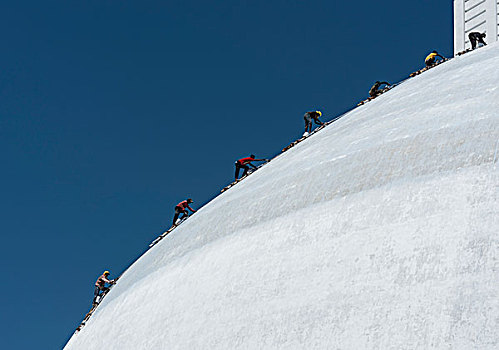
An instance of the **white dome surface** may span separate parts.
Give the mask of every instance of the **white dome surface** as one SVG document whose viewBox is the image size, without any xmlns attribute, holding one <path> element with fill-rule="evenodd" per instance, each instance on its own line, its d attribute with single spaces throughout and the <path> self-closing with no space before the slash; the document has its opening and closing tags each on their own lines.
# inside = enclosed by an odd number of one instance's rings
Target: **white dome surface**
<svg viewBox="0 0 499 350">
<path fill-rule="evenodd" d="M 66 349 L 385 349 L 499 349 L 499 208 L 498 201 L 499 169 L 499 45 L 494 44 L 454 59 L 407 81 L 373 101 L 358 108 L 278 157 L 242 182 L 214 199 L 144 255 L 126 271 L 83 329 L 71 338 Z"/>
</svg>

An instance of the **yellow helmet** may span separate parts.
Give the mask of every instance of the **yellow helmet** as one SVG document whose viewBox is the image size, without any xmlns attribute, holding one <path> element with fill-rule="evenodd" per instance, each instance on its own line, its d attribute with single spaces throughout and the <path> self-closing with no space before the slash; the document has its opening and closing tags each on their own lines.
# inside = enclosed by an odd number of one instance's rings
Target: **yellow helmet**
<svg viewBox="0 0 499 350">
<path fill-rule="evenodd" d="M 316 113 L 320 116 L 322 116 L 322 112 L 317 110 Z"/>
<path fill-rule="evenodd" d="M 105 270 L 103 274 L 106 275 L 110 274 L 110 272 L 106 270 L 106 272 Z"/>
</svg>

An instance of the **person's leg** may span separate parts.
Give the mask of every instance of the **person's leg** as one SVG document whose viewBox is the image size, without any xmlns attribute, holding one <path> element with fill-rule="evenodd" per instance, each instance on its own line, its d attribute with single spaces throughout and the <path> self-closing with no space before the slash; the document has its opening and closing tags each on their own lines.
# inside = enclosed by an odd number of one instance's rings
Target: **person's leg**
<svg viewBox="0 0 499 350">
<path fill-rule="evenodd" d="M 238 163 L 236 163 L 235 168 L 235 180 L 237 180 L 239 176 L 240 166 Z"/>
<path fill-rule="evenodd" d="M 312 121 L 310 117 L 306 116 L 305 118 L 304 116 L 305 126 L 305 132 L 309 132 L 311 131 L 312 123 Z M 310 128 L 310 131 L 309 130 Z"/>
<path fill-rule="evenodd" d="M 181 212 L 182 216 L 180 216 L 180 220 L 182 220 L 188 216 L 188 211 L 186 210 L 184 210 Z"/>
<path fill-rule="evenodd" d="M 175 225 L 181 211 L 180 211 L 178 207 L 175 207 L 175 212 L 173 220 L 173 225 Z"/>
<path fill-rule="evenodd" d="M 243 177 L 246 175 L 249 169 L 250 168 L 246 165 L 245 164 L 242 168 L 244 169 L 242 176 Z"/>
<path fill-rule="evenodd" d="M 473 51 L 476 47 L 477 42 L 476 37 L 472 34 L 474 33 L 470 33 L 469 36 L 469 37 Z"/>
<path fill-rule="evenodd" d="M 95 304 L 100 293 L 100 288 L 97 286 L 95 286 L 94 293 L 94 298 L 92 303 Z"/>
</svg>

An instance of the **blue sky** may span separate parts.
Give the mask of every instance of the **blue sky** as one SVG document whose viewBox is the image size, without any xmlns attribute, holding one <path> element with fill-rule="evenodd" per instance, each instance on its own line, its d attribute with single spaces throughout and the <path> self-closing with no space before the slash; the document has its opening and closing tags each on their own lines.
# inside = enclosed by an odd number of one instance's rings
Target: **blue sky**
<svg viewBox="0 0 499 350">
<path fill-rule="evenodd" d="M 322 1 L 97 1 L 19 1 L 0 4 L 1 55 L 0 60 L 0 131 L 1 250 L 3 287 L 0 293 L 4 303 L 0 321 L 4 349 L 57 349 L 63 346 L 90 307 L 94 281 L 105 268 L 115 277 L 148 248 L 148 243 L 170 225 L 175 203 L 192 196 L 195 209 L 210 201 L 233 177 L 233 160 L 255 153 L 259 157 L 271 157 L 303 133 L 303 113 L 311 109 L 321 109 L 326 121 L 351 108 L 364 98 L 375 80 L 399 81 L 423 65 L 424 57 L 434 49 L 446 56 L 452 56 L 452 1 L 368 1 L 346 2 Z"/>
</svg>

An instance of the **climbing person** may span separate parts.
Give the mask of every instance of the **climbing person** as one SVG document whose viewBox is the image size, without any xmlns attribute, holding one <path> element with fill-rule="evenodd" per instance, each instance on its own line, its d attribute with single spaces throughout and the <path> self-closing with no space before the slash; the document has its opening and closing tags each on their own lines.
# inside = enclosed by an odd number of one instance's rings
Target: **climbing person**
<svg viewBox="0 0 499 350">
<path fill-rule="evenodd" d="M 323 125 L 324 123 L 319 120 L 319 117 L 323 116 L 321 111 L 309 111 L 311 112 L 306 112 L 304 116 L 305 126 L 305 133 L 310 133 L 312 130 L 312 121 L 319 125 Z"/>
<path fill-rule="evenodd" d="M 115 280 L 109 280 L 108 277 L 110 273 L 110 272 L 106 270 L 97 280 L 95 284 L 94 294 L 93 305 L 97 304 L 97 300 L 98 298 L 103 296 L 104 295 L 108 292 L 110 288 L 105 286 L 107 285 L 105 284 L 111 285 L 115 284 Z"/>
<path fill-rule="evenodd" d="M 241 177 L 244 177 L 247 173 L 249 169 L 249 165 L 250 166 L 254 169 L 258 168 L 250 162 L 257 161 L 269 161 L 266 159 L 255 159 L 255 155 L 253 155 L 253 154 L 248 157 L 239 159 L 235 163 L 235 181 L 237 181 L 239 177 L 239 175 L 240 169 L 244 169 L 244 170 Z"/>
<path fill-rule="evenodd" d="M 193 213 L 197 212 L 188 205 L 194 202 L 191 198 L 185 199 L 187 200 L 182 201 L 175 206 L 175 212 L 172 226 L 175 226 L 180 214 L 182 214 L 183 215 L 180 217 L 180 221 L 188 216 L 188 209 Z"/>
<path fill-rule="evenodd" d="M 479 47 L 487 45 L 483 39 L 486 37 L 486 33 L 472 32 L 468 35 L 468 36 L 472 46 L 473 51 L 477 46 L 477 44 L 481 44 Z"/>
<path fill-rule="evenodd" d="M 380 86 L 384 84 L 388 86 L 390 86 L 392 85 L 387 82 L 383 81 L 384 82 L 376 81 L 372 87 L 371 88 L 369 92 L 370 97 L 374 98 L 375 97 L 376 97 L 382 93 L 382 89 L 380 89 Z"/>
<path fill-rule="evenodd" d="M 439 54 L 438 53 L 437 51 L 432 51 L 432 53 L 431 53 L 426 57 L 425 61 L 426 67 L 429 67 L 436 63 L 436 57 L 439 57 L 443 60 L 445 60 L 445 58 Z"/>
</svg>

